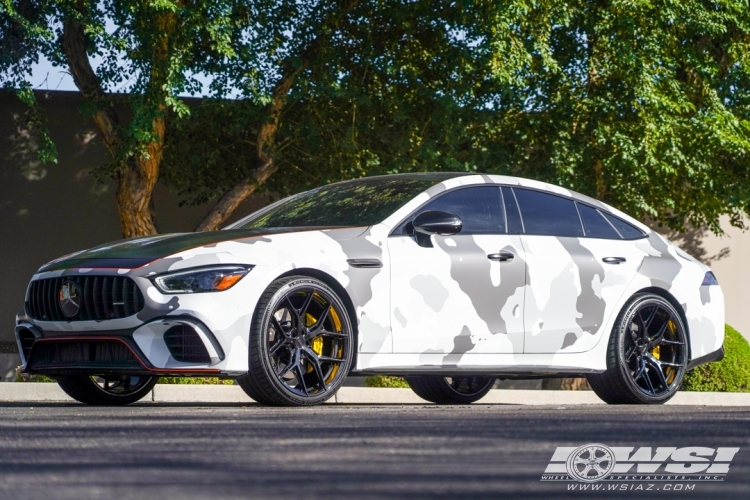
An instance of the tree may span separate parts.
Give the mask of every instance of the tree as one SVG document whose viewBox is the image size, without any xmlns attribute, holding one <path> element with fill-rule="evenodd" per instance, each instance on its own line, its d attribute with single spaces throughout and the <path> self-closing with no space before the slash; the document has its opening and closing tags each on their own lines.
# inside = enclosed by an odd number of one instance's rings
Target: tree
<svg viewBox="0 0 750 500">
<path fill-rule="evenodd" d="M 266 186 L 280 194 L 350 177 L 404 171 L 457 170 L 519 175 L 566 186 L 613 205 L 641 219 L 658 219 L 681 231 L 687 223 L 719 230 L 719 217 L 727 214 L 736 226 L 750 213 L 750 50 L 750 12 L 745 1 L 716 3 L 695 1 L 665 4 L 581 1 L 491 4 L 434 3 L 403 6 L 361 3 L 338 28 L 334 46 L 301 74 L 289 93 L 273 153 L 278 171 Z M 173 135 L 181 154 L 174 157 L 176 165 L 203 164 L 165 179 L 181 189 L 190 201 L 204 201 L 230 188 L 253 161 L 242 151 L 263 118 L 250 103 L 211 102 L 195 114 L 196 121 Z M 241 128 L 220 128 L 222 149 L 203 144 L 220 136 L 198 134 L 197 130 L 219 130 L 209 125 L 232 113 L 242 113 Z M 232 164 L 225 177 L 215 175 L 218 164 Z"/>
<path fill-rule="evenodd" d="M 99 175 L 114 177 L 117 181 L 117 201 L 123 237 L 148 235 L 157 233 L 152 212 L 152 192 L 157 181 L 162 157 L 168 110 L 181 117 L 190 111 L 176 95 L 198 89 L 199 82 L 189 75 L 215 59 L 231 56 L 231 50 L 227 43 L 227 34 L 231 24 L 232 5 L 222 1 L 190 1 L 148 0 L 126 2 L 73 0 L 69 1 L 4 0 L 0 14 L 0 27 L 4 35 L 0 77 L 4 86 L 19 89 L 19 95 L 32 109 L 32 120 L 42 138 L 41 159 L 54 160 L 54 148 L 43 126 L 43 118 L 29 86 L 30 67 L 41 55 L 69 71 L 84 100 L 83 112 L 91 116 L 113 161 L 97 170 Z M 117 113 L 115 104 L 118 100 L 127 105 L 133 116 L 126 118 Z M 123 99 L 112 93 L 123 87 L 129 91 L 128 99 Z"/>
<path fill-rule="evenodd" d="M 566 186 L 604 201 L 641 218 L 661 219 L 677 230 L 687 223 L 719 229 L 719 217 L 727 214 L 736 226 L 750 213 L 750 50 L 750 12 L 746 0 L 687 0 L 679 3 L 576 0 L 544 0 L 403 2 L 395 0 L 339 0 L 170 3 L 166 2 L 58 3 L 4 1 L 7 10 L 0 27 L 13 35 L 3 51 L 14 56 L 3 68 L 17 67 L 42 52 L 65 64 L 67 53 L 52 35 L 61 20 L 71 19 L 83 26 L 88 55 L 103 52 L 106 71 L 96 70 L 99 83 L 122 80 L 113 55 L 125 53 L 140 83 L 134 87 L 135 120 L 124 127 L 113 156 L 124 191 L 150 195 L 149 184 L 136 174 L 132 182 L 120 171 L 150 172 L 180 191 L 189 203 L 219 200 L 198 229 L 217 229 L 243 199 L 260 189 L 286 194 L 317 184 L 366 175 L 406 171 L 457 170 L 519 175 Z M 196 70 L 211 75 L 213 96 L 190 114 L 175 94 L 195 84 L 187 75 Z M 158 18 L 158 12 L 182 21 L 157 29 L 130 20 Z M 151 68 L 168 61 L 172 80 L 154 80 Z M 104 27 L 111 18 L 120 29 L 108 34 Z M 121 209 L 134 203 L 135 195 L 121 199 Z M 176 56 L 162 57 L 164 40 Z M 154 231 L 148 225 L 125 234 Z M 112 99 L 107 94 L 90 102 Z"/>
<path fill-rule="evenodd" d="M 496 143 L 507 157 L 508 170 L 571 187 L 613 205 L 642 219 L 647 217 L 664 221 L 675 230 L 682 230 L 686 222 L 696 226 L 707 225 L 719 233 L 719 216 L 729 215 L 733 224 L 741 226 L 750 209 L 750 9 L 746 0 L 719 2 L 696 0 L 676 2 L 607 2 L 575 0 L 566 2 L 567 10 L 554 18 L 549 40 L 551 64 L 544 64 L 540 54 L 527 76 L 510 113 L 499 128 Z"/>
<path fill-rule="evenodd" d="M 233 206 L 260 187 L 279 193 L 294 192 L 313 185 L 372 174 L 416 170 L 476 170 L 479 157 L 474 150 L 493 111 L 486 108 L 488 95 L 521 83 L 534 49 L 542 51 L 547 27 L 532 14 L 524 2 L 507 2 L 501 6 L 493 2 L 359 2 L 331 4 L 331 11 L 318 10 L 319 21 L 307 21 L 296 37 L 259 36 L 251 45 L 232 46 L 238 57 L 231 62 L 225 83 L 234 88 L 247 89 L 244 99 L 236 101 L 209 101 L 195 111 L 191 121 L 176 123 L 168 140 L 172 141 L 166 160 L 164 181 L 177 188 L 193 204 L 224 195 L 218 206 L 198 229 L 212 229 L 224 220 L 229 211 L 219 209 L 225 200 Z M 278 38 L 283 43 L 260 51 L 254 49 Z M 280 19 L 272 23 L 263 17 L 263 25 L 285 25 Z M 283 54 L 269 59 L 266 54 Z"/>
</svg>

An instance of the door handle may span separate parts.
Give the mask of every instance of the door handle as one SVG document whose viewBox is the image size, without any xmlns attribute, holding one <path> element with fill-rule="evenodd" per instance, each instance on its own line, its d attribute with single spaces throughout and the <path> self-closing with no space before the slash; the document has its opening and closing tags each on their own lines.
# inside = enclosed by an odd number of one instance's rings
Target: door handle
<svg viewBox="0 0 750 500">
<path fill-rule="evenodd" d="M 510 252 L 501 252 L 493 254 L 486 255 L 488 259 L 501 262 L 511 262 L 514 258 L 514 254 Z"/>
<path fill-rule="evenodd" d="M 626 258 L 622 257 L 604 257 L 602 260 L 604 263 L 618 265 L 622 262 L 626 262 Z"/>
</svg>

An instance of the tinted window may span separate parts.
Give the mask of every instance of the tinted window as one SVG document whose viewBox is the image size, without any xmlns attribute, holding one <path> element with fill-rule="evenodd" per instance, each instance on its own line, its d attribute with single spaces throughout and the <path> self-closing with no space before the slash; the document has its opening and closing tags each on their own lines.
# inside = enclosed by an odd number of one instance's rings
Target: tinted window
<svg viewBox="0 0 750 500">
<path fill-rule="evenodd" d="M 584 227 L 586 237 L 613 239 L 620 239 L 620 235 L 615 230 L 609 222 L 603 217 L 599 211 L 594 208 L 579 203 L 578 206 L 579 211 Z"/>
<path fill-rule="evenodd" d="M 523 234 L 523 226 L 515 197 L 511 188 L 507 187 L 503 187 L 502 192 L 507 224 L 507 232 L 510 234 Z"/>
<path fill-rule="evenodd" d="M 524 227 L 526 234 L 583 237 L 583 229 L 574 202 L 569 199 L 536 191 L 513 188 L 520 209 Z"/>
<path fill-rule="evenodd" d="M 358 226 L 370 226 L 381 222 L 414 197 L 440 181 L 432 178 L 416 179 L 369 179 L 333 184 L 302 193 L 264 213 L 252 218 L 237 228 L 301 227 L 310 226 L 337 227 Z"/>
<path fill-rule="evenodd" d="M 458 189 L 447 193 L 432 201 L 417 211 L 414 215 L 430 210 L 437 210 L 447 212 L 458 216 L 464 224 L 460 234 L 505 234 L 505 228 L 504 217 L 499 186 L 482 186 L 480 187 L 471 187 Z"/>
<path fill-rule="evenodd" d="M 603 214 L 620 234 L 625 239 L 637 239 L 643 237 L 645 234 L 635 227 L 610 214 Z"/>
</svg>

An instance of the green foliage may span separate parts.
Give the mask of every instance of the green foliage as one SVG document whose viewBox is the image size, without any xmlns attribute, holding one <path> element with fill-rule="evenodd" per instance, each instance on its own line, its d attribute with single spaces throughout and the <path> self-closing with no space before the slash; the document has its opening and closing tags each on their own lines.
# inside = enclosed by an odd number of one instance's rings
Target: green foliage
<svg viewBox="0 0 750 500">
<path fill-rule="evenodd" d="M 56 383 L 56 380 L 44 375 L 32 375 L 21 371 L 22 366 L 18 366 L 15 371 L 16 371 L 16 382 L 35 382 L 52 383 Z"/>
<path fill-rule="evenodd" d="M 27 105 L 26 119 L 26 125 L 30 132 L 35 135 L 39 147 L 37 154 L 40 161 L 47 162 L 57 163 L 57 152 L 56 147 L 49 134 L 46 124 L 46 116 L 36 100 L 36 98 L 32 90 L 28 85 L 25 85 L 17 91 L 17 95 L 22 102 Z"/>
<path fill-rule="evenodd" d="M 85 28 L 88 57 L 97 56 L 96 76 L 104 92 L 128 92 L 132 119 L 119 125 L 119 142 L 111 164 L 99 173 L 106 176 L 131 155 L 148 156 L 159 138 L 154 119 L 169 116 L 161 180 L 180 193 L 187 204 L 215 200 L 259 167 L 261 149 L 272 156 L 279 168 L 263 188 L 282 195 L 339 180 L 386 173 L 441 170 L 519 175 L 562 185 L 605 201 L 639 218 L 659 219 L 678 231 L 686 223 L 718 229 L 719 218 L 725 214 L 739 227 L 750 213 L 750 15 L 747 0 L 658 2 L 595 2 L 591 0 L 506 0 L 501 2 L 360 0 L 281 0 L 178 2 L 167 0 L 53 2 L 46 0 L 0 0 L 0 84 L 20 90 L 27 103 L 30 69 L 41 54 L 62 67 L 68 63 L 60 41 L 65 23 L 74 20 Z M 211 99 L 192 109 L 177 95 L 199 93 L 201 73 L 209 76 Z M 28 115 L 41 139 L 43 159 L 54 157 L 36 110 Z M 259 146 L 258 132 L 274 120 L 272 109 L 278 109 L 278 129 Z M 95 94 L 85 94 L 84 112 L 91 113 L 105 105 Z M 277 92 L 288 76 L 289 92 Z"/>
<path fill-rule="evenodd" d="M 365 377 L 365 383 L 366 387 L 387 388 L 410 388 L 410 387 L 403 377 L 380 375 Z"/>
<path fill-rule="evenodd" d="M 135 154 L 149 156 L 147 145 L 161 141 L 153 121 L 168 111 L 179 117 L 187 116 L 189 109 L 178 95 L 184 93 L 195 94 L 201 91 L 201 83 L 195 75 L 218 60 L 233 56 L 228 41 L 236 16 L 234 9 L 238 3 L 219 0 L 195 2 L 178 2 L 166 0 L 140 0 L 128 2 L 96 1 L 65 2 L 44 0 L 0 0 L 0 86 L 20 89 L 19 96 L 30 108 L 30 122 L 42 140 L 39 155 L 41 161 L 54 161 L 55 153 L 29 85 L 33 65 L 43 56 L 53 64 L 70 72 L 70 56 L 63 44 L 66 31 L 74 22 L 82 27 L 86 43 L 84 59 L 96 59 L 93 78 L 82 83 L 72 71 L 84 99 L 81 112 L 89 115 L 112 104 L 110 98 L 101 93 L 127 93 L 131 117 L 127 122 L 113 124 L 119 138 L 111 162 L 103 167 L 102 176 L 110 173 L 125 159 Z"/>
<path fill-rule="evenodd" d="M 563 185 L 614 205 L 638 218 L 660 219 L 678 231 L 687 223 L 719 231 L 718 218 L 727 214 L 736 226 L 750 213 L 750 15 L 746 0 L 717 3 L 694 0 L 671 3 L 566 1 L 444 2 L 361 2 L 331 31 L 325 48 L 298 76 L 287 100 L 273 154 L 280 168 L 265 187 L 274 193 L 287 194 L 334 181 L 384 173 L 445 170 L 518 175 Z M 287 55 L 300 55 L 316 25 L 313 18 L 297 39 L 279 39 L 284 42 L 260 56 L 247 45 L 232 46 L 237 56 L 224 82 L 244 90 L 240 102 L 211 102 L 196 110 L 189 125 L 172 131 L 164 180 L 177 188 L 190 203 L 201 203 L 222 193 L 256 166 L 257 131 L 267 118 L 263 111 Z"/>
<path fill-rule="evenodd" d="M 724 342 L 725 356 L 721 361 L 699 366 L 687 373 L 683 385 L 683 389 L 689 391 L 718 392 L 750 392 L 750 345 L 739 332 L 727 325 L 725 331 L 725 338 Z"/>
<path fill-rule="evenodd" d="M 191 385 L 233 385 L 235 380 L 229 379 L 222 379 L 214 377 L 161 377 L 157 383 L 162 384 Z"/>
</svg>

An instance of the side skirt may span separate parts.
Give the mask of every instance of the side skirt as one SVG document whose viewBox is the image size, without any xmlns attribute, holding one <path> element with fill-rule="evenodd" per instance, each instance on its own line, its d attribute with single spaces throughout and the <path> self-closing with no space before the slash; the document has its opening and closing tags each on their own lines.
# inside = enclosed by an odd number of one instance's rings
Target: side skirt
<svg viewBox="0 0 750 500">
<path fill-rule="evenodd" d="M 564 376 L 570 376 L 588 373 L 600 373 L 606 370 L 605 357 L 596 349 L 585 353 L 555 354 L 500 354 L 478 353 L 455 354 L 451 353 L 431 353 L 417 354 L 403 353 L 359 354 L 356 370 L 362 372 L 399 374 L 456 373 L 476 373 L 502 375 L 546 376 L 557 374 Z"/>
<path fill-rule="evenodd" d="M 725 351 L 723 343 L 721 348 L 716 351 L 690 361 L 687 366 L 687 370 L 691 370 L 701 365 L 706 364 L 711 362 L 720 361 L 725 357 Z"/>
</svg>

